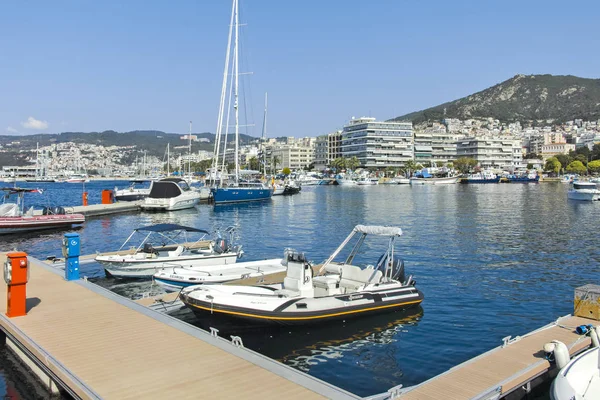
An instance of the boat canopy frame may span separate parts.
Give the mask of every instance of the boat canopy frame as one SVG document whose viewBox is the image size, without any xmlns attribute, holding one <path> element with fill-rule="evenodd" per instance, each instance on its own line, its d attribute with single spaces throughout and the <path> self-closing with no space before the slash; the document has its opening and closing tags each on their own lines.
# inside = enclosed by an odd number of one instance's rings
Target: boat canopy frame
<svg viewBox="0 0 600 400">
<path fill-rule="evenodd" d="M 351 264 L 366 238 L 368 234 L 379 236 L 389 237 L 386 253 L 382 257 L 375 268 L 383 272 L 384 277 L 391 279 L 393 275 L 394 257 L 394 250 L 396 238 L 402 235 L 402 230 L 398 227 L 375 226 L 361 225 L 356 225 L 354 229 L 322 265 L 317 274 L 321 275 L 325 269 L 339 254 L 342 250 L 351 240 L 356 234 L 360 234 L 360 237 L 353 247 L 344 264 Z"/>
<path fill-rule="evenodd" d="M 119 251 L 123 249 L 136 233 L 141 232 L 148 232 L 140 244 L 136 247 L 135 251 L 138 252 L 143 249 L 145 245 L 153 235 L 166 240 L 163 245 L 164 247 L 166 243 L 175 244 L 181 244 L 175 240 L 183 234 L 184 243 L 188 243 L 187 232 L 193 232 L 202 233 L 204 234 L 193 243 L 198 243 L 211 233 L 205 230 L 174 224 L 155 224 L 157 225 L 148 226 L 135 229 L 133 231 L 128 237 L 118 250 Z M 173 235 L 164 234 L 164 232 L 177 232 Z"/>
</svg>

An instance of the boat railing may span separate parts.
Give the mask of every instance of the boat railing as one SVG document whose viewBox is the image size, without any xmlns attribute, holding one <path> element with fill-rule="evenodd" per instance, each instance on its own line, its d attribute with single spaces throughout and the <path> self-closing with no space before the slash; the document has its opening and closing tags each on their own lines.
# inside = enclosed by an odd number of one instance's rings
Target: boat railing
<svg viewBox="0 0 600 400">
<path fill-rule="evenodd" d="M 169 267 L 173 268 L 173 272 L 176 273 L 175 270 L 178 269 L 182 269 L 188 271 L 192 271 L 196 273 L 204 274 L 208 276 L 212 276 L 211 272 L 194 269 L 191 267 L 183 266 L 179 264 L 165 262 L 163 265 Z"/>
</svg>

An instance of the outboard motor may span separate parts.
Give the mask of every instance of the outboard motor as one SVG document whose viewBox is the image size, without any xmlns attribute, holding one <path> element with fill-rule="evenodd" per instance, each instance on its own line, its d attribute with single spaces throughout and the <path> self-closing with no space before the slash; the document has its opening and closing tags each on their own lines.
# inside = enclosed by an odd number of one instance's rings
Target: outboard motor
<svg viewBox="0 0 600 400">
<path fill-rule="evenodd" d="M 213 245 L 213 249 L 217 254 L 221 254 L 227 251 L 228 243 L 227 245 L 227 240 L 222 238 L 219 238 L 214 241 Z"/>
<path fill-rule="evenodd" d="M 145 243 L 143 247 L 142 252 L 150 254 L 152 254 L 154 253 L 154 249 L 151 243 Z"/>
<path fill-rule="evenodd" d="M 392 271 L 391 278 L 400 282 L 403 283 L 406 281 L 405 272 L 404 261 L 400 258 L 395 258 L 392 266 L 391 267 Z M 388 256 L 387 252 L 381 256 L 377 262 L 376 267 L 379 270 L 385 275 Z"/>
<path fill-rule="evenodd" d="M 65 209 L 63 207 L 57 206 L 58 207 L 54 207 L 52 211 L 54 215 L 64 215 L 65 213 Z"/>
</svg>

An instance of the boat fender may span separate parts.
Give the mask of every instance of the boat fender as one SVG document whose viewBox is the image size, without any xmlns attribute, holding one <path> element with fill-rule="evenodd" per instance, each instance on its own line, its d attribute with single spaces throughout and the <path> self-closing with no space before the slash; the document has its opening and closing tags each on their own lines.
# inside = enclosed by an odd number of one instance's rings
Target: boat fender
<svg viewBox="0 0 600 400">
<path fill-rule="evenodd" d="M 600 342 L 597 333 L 597 329 L 593 327 L 591 327 L 590 332 L 589 331 L 592 344 L 593 347 L 600 347 Z"/>
<path fill-rule="evenodd" d="M 550 343 L 554 345 L 553 354 L 556 365 L 558 369 L 562 369 L 568 364 L 570 360 L 570 356 L 569 351 L 566 345 L 562 342 L 555 340 Z"/>
<path fill-rule="evenodd" d="M 582 335 L 588 334 L 590 330 L 591 327 L 592 329 L 592 325 L 581 325 L 577 327 L 576 328 L 575 330 L 577 334 Z"/>
</svg>

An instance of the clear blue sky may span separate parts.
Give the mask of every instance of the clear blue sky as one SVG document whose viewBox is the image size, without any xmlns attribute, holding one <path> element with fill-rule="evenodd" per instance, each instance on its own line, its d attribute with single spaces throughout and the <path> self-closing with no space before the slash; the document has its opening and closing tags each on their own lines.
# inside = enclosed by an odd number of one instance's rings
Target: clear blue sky
<svg viewBox="0 0 600 400">
<path fill-rule="evenodd" d="M 504 1 L 302 0 L 241 0 L 244 38 L 252 76 L 244 78 L 251 92 L 255 136 L 260 134 L 263 94 L 269 92 L 269 136 L 315 136 L 339 129 L 353 116 L 369 116 L 386 119 L 459 98 L 510 78 L 516 74 L 566 74 L 599 79 L 600 63 L 598 23 L 600 1 Z M 0 1 L 0 134 L 50 132 L 154 129 L 169 132 L 187 132 L 189 120 L 194 121 L 194 132 L 215 131 L 231 3 L 227 0 L 128 1 L 92 0 L 18 1 Z"/>
</svg>

